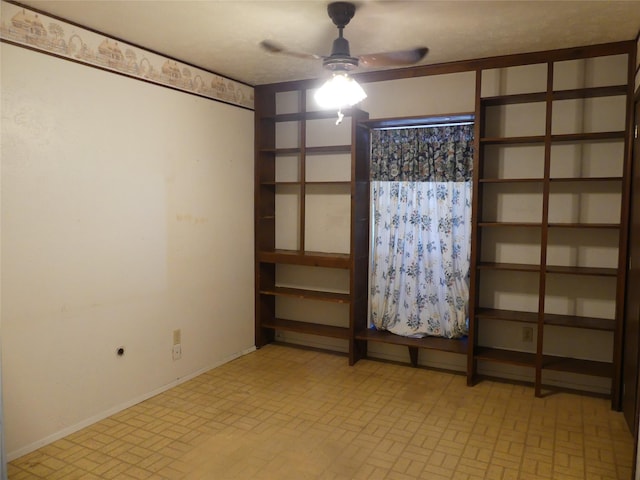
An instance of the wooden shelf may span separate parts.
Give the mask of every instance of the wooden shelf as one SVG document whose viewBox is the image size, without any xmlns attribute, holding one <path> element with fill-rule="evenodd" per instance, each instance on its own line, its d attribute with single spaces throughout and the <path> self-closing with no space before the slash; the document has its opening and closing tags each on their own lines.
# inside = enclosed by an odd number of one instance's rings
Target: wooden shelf
<svg viewBox="0 0 640 480">
<path fill-rule="evenodd" d="M 284 122 L 307 120 L 334 119 L 336 115 L 334 110 L 313 110 L 315 111 L 296 112 L 271 115 L 266 115 L 262 117 L 263 120 L 272 121 L 279 123 Z M 350 108 L 346 108 L 341 110 L 345 117 L 350 117 L 354 115 L 355 109 Z"/>
<path fill-rule="evenodd" d="M 280 155 L 292 155 L 299 154 L 302 150 L 298 147 L 280 148 L 272 147 L 265 147 L 258 150 L 261 153 L 274 153 Z"/>
<path fill-rule="evenodd" d="M 625 131 L 610 131 L 608 132 L 580 133 L 568 134 L 555 134 L 551 135 L 551 142 L 574 142 L 595 141 L 615 139 L 625 139 Z"/>
<path fill-rule="evenodd" d="M 339 186 L 350 187 L 352 183 L 348 180 L 342 180 L 338 181 L 261 181 L 259 185 L 268 186 L 290 186 L 311 185 L 321 186 L 325 185 L 330 186 L 336 185 Z"/>
<path fill-rule="evenodd" d="M 493 144 L 535 144 L 544 143 L 546 137 L 543 135 L 538 135 L 534 136 L 527 136 L 505 137 L 486 137 L 480 138 L 480 144 L 484 145 Z"/>
<path fill-rule="evenodd" d="M 482 98 L 481 101 L 482 105 L 487 107 L 507 105 L 513 104 L 532 103 L 544 102 L 546 99 L 546 92 L 535 92 L 531 93 L 503 95 Z"/>
<path fill-rule="evenodd" d="M 602 362 L 564 357 L 545 355 L 543 357 L 543 369 L 580 374 L 600 377 L 613 378 L 613 364 L 609 362 Z"/>
<path fill-rule="evenodd" d="M 305 155 L 316 155 L 330 153 L 351 153 L 352 147 L 351 145 L 337 145 L 333 146 L 327 146 L 305 147 Z"/>
<path fill-rule="evenodd" d="M 483 360 L 506 364 L 530 367 L 535 367 L 536 363 L 536 357 L 535 353 L 523 352 L 487 347 L 477 347 L 473 357 L 479 360 Z"/>
<path fill-rule="evenodd" d="M 483 178 L 478 180 L 481 183 L 540 183 L 544 182 L 544 178 Z"/>
<path fill-rule="evenodd" d="M 544 355 L 542 360 L 543 364 L 543 369 L 588 375 L 593 376 L 611 378 L 613 375 L 613 367 L 612 363 L 587 360 L 582 360 L 574 358 Z M 535 353 L 524 352 L 500 349 L 488 347 L 477 347 L 474 357 L 478 360 L 482 360 L 514 365 L 530 367 L 535 367 L 536 363 L 536 357 Z"/>
<path fill-rule="evenodd" d="M 500 228 L 509 227 L 514 228 L 512 227 L 523 228 L 539 228 L 543 225 L 539 222 L 488 222 L 482 221 L 477 223 L 478 227 L 490 227 L 488 228 L 496 227 Z"/>
<path fill-rule="evenodd" d="M 341 186 L 348 187 L 352 186 L 350 181 L 306 181 L 305 183 L 306 185 L 319 186 Z"/>
<path fill-rule="evenodd" d="M 397 335 L 390 332 L 370 328 L 363 330 L 357 331 L 354 337 L 358 340 L 362 340 L 403 346 L 436 350 L 455 353 L 466 354 L 468 345 L 466 336 L 460 339 L 451 339 L 439 337 L 432 337 L 414 338 Z"/>
<path fill-rule="evenodd" d="M 302 184 L 304 182 L 298 181 L 262 181 L 261 180 L 260 185 L 265 186 L 298 186 Z"/>
<path fill-rule="evenodd" d="M 563 100 L 601 97 L 614 96 L 623 96 L 627 94 L 627 85 L 615 85 L 617 86 L 594 87 L 553 91 L 550 98 L 555 101 Z M 526 93 L 485 97 L 481 99 L 482 105 L 488 107 L 514 104 L 531 103 L 537 103 L 546 101 L 547 96 L 547 92 L 535 92 L 531 93 Z"/>
<path fill-rule="evenodd" d="M 263 148 L 259 149 L 259 152 L 264 153 L 272 153 L 278 155 L 290 155 L 299 154 L 303 152 L 307 155 L 312 155 L 334 153 L 351 153 L 351 145 L 329 145 L 327 146 L 306 147 L 303 149 L 299 147 L 281 148 Z"/>
<path fill-rule="evenodd" d="M 615 86 L 594 87 L 586 88 L 574 89 L 554 91 L 552 95 L 552 100 L 563 100 L 600 97 L 615 96 L 626 96 L 628 87 L 625 85 L 617 85 Z"/>
<path fill-rule="evenodd" d="M 484 308 L 477 308 L 475 314 L 475 318 L 483 319 L 492 319 L 521 322 L 526 323 L 538 323 L 538 312 L 530 312 Z"/>
<path fill-rule="evenodd" d="M 616 277 L 618 272 L 617 268 L 602 268 L 588 267 L 566 266 L 560 266 L 546 265 L 546 272 L 551 273 L 563 274 L 578 275 L 599 276 Z"/>
<path fill-rule="evenodd" d="M 261 324 L 263 328 L 307 334 L 334 338 L 345 339 L 349 339 L 349 328 L 332 326 L 313 323 L 274 318 L 275 319 L 264 319 Z"/>
<path fill-rule="evenodd" d="M 624 139 L 625 135 L 625 131 L 612 131 L 608 132 L 581 133 L 567 134 L 554 134 L 550 136 L 551 143 L 559 142 L 573 142 L 596 141 L 615 139 Z M 480 138 L 481 145 L 498 144 L 533 144 L 544 143 L 547 138 L 543 135 L 535 136 L 496 137 L 486 137 Z"/>
<path fill-rule="evenodd" d="M 615 320 L 609 319 L 589 317 L 584 317 L 572 315 L 565 315 L 546 313 L 543 315 L 545 325 L 549 325 L 596 330 L 608 331 L 615 332 Z"/>
<path fill-rule="evenodd" d="M 616 223 L 550 223 L 547 225 L 551 228 L 561 228 L 584 229 L 620 229 L 621 225 Z"/>
<path fill-rule="evenodd" d="M 536 264 L 525 264 L 507 263 L 485 262 L 481 262 L 476 266 L 480 269 L 503 270 L 515 271 L 532 272 L 541 272 L 541 266 Z"/>
<path fill-rule="evenodd" d="M 278 250 L 258 252 L 258 261 L 263 263 L 286 264 L 346 269 L 350 268 L 351 258 L 350 254 L 314 252 L 304 252 L 292 250 Z"/>
<path fill-rule="evenodd" d="M 332 302 L 346 304 L 351 301 L 351 296 L 347 293 L 341 293 L 322 291 L 304 289 L 285 287 L 272 287 L 270 288 L 264 288 L 260 289 L 260 293 L 265 295 L 282 296 Z"/>
<path fill-rule="evenodd" d="M 624 180 L 620 177 L 580 177 L 562 178 L 556 177 L 554 178 L 549 178 L 550 182 L 555 183 L 560 183 L 583 182 L 620 182 Z"/>
<path fill-rule="evenodd" d="M 544 324 L 550 325 L 586 329 L 608 331 L 615 331 L 615 320 L 609 319 L 547 313 L 543 315 Z M 475 319 L 491 319 L 537 324 L 538 320 L 538 313 L 488 308 L 477 308 L 475 314 Z"/>
</svg>

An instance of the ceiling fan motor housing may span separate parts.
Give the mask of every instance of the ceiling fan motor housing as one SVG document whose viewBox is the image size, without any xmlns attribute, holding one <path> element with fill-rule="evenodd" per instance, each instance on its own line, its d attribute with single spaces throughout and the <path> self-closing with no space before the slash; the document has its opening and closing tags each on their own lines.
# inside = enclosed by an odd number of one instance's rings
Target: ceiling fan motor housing
<svg viewBox="0 0 640 480">
<path fill-rule="evenodd" d="M 330 57 L 325 57 L 323 61 L 323 66 L 330 70 L 350 70 L 356 68 L 359 62 L 358 58 L 352 57 L 350 56 L 349 42 L 344 37 L 340 36 L 334 40 Z"/>
</svg>

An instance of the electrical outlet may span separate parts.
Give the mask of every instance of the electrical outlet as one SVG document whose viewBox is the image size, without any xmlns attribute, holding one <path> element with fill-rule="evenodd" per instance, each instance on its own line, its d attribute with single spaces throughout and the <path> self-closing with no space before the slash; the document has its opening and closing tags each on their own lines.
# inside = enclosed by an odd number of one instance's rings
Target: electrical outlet
<svg viewBox="0 0 640 480">
<path fill-rule="evenodd" d="M 522 330 L 522 341 L 525 342 L 533 342 L 533 329 L 532 327 L 528 327 L 524 326 Z"/>
<path fill-rule="evenodd" d="M 177 344 L 173 346 L 172 353 L 172 357 L 174 361 L 181 359 L 182 353 L 181 348 L 181 344 Z"/>
</svg>

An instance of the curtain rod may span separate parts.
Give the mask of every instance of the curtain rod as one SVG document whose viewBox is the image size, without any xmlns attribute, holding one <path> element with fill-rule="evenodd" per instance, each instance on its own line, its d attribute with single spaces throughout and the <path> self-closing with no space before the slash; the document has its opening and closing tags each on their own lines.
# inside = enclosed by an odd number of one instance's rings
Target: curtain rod
<svg viewBox="0 0 640 480">
<path fill-rule="evenodd" d="M 476 122 L 470 121 L 465 122 L 452 122 L 448 123 L 428 124 L 421 125 L 403 126 L 376 127 L 372 128 L 375 130 L 386 130 L 407 129 L 415 129 L 419 128 L 424 129 L 434 127 L 454 126 L 461 125 L 472 125 Z"/>
</svg>

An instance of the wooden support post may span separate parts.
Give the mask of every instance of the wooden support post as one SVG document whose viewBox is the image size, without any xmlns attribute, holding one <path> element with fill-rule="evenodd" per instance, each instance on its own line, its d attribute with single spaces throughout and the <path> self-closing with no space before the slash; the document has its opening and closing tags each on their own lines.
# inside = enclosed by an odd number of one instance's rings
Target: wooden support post
<svg viewBox="0 0 640 480">
<path fill-rule="evenodd" d="M 416 368 L 418 364 L 418 358 L 419 348 L 417 347 L 408 346 L 409 353 L 411 365 Z"/>
</svg>

